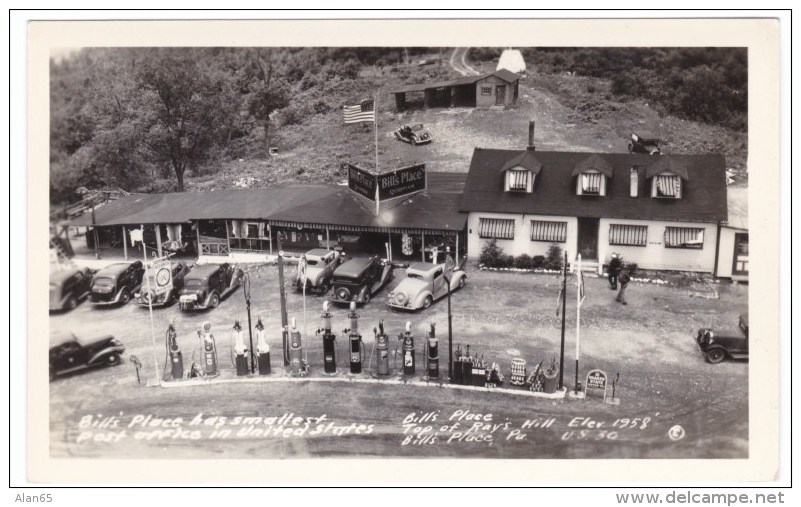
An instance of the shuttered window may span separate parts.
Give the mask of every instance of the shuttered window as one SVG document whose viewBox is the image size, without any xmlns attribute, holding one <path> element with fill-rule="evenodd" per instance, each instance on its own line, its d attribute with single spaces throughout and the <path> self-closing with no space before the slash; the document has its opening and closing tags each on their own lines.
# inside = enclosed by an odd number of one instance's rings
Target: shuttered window
<svg viewBox="0 0 801 507">
<path fill-rule="evenodd" d="M 521 191 L 525 191 L 527 190 L 530 171 L 510 170 L 508 171 L 509 185 L 510 190 Z"/>
<path fill-rule="evenodd" d="M 665 234 L 665 246 L 672 248 L 690 248 L 699 249 L 703 248 L 704 236 L 704 229 L 700 228 L 674 227 L 666 227 Z"/>
<path fill-rule="evenodd" d="M 581 173 L 582 194 L 600 194 L 603 175 L 599 173 Z"/>
<path fill-rule="evenodd" d="M 479 225 L 479 238 L 496 239 L 514 239 L 515 220 L 511 219 L 480 218 Z"/>
<path fill-rule="evenodd" d="M 679 198 L 681 194 L 681 180 L 679 176 L 667 175 L 655 175 L 655 197 L 660 197 Z"/>
<path fill-rule="evenodd" d="M 647 246 L 647 226 L 616 224 L 610 224 L 609 233 L 609 245 L 636 246 Z"/>
<path fill-rule="evenodd" d="M 566 242 L 567 228 L 567 222 L 549 221 L 539 221 L 531 220 L 531 241 L 558 242 Z"/>
</svg>

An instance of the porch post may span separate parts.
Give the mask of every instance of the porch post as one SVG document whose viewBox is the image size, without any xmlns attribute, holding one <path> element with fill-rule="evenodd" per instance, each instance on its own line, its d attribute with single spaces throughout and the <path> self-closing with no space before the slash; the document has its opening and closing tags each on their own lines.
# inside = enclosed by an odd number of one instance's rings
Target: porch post
<svg viewBox="0 0 801 507">
<path fill-rule="evenodd" d="M 146 244 L 144 240 L 144 225 L 140 223 L 140 229 L 142 232 L 142 242 L 141 240 L 143 257 L 146 259 L 147 252 L 146 251 Z"/>
<path fill-rule="evenodd" d="M 156 240 L 158 257 L 160 258 L 163 256 L 162 249 L 162 245 L 160 228 L 160 224 L 156 223 L 158 224 L 154 224 L 156 236 Z"/>
<path fill-rule="evenodd" d="M 458 267 L 459 264 L 459 233 L 456 234 L 455 262 Z"/>
<path fill-rule="evenodd" d="M 425 263 L 425 235 L 424 231 L 422 232 L 421 233 L 421 261 Z"/>
<path fill-rule="evenodd" d="M 199 219 L 196 223 L 197 246 L 197 250 L 196 253 L 199 259 L 201 256 L 202 248 L 200 239 L 200 235 L 199 231 L 200 227 L 200 221 Z"/>
<path fill-rule="evenodd" d="M 327 224 L 326 227 L 326 248 L 329 249 L 330 249 L 330 245 L 329 228 Z"/>
<path fill-rule="evenodd" d="M 123 224 L 122 229 L 122 234 L 124 251 L 124 255 L 126 262 L 128 259 L 127 244 L 128 240 L 125 227 Z"/>
<path fill-rule="evenodd" d="M 268 229 L 269 249 L 270 255 L 273 255 L 273 244 L 272 233 L 271 224 L 267 224 Z"/>
<path fill-rule="evenodd" d="M 229 222 L 226 218 L 225 223 L 226 233 L 226 237 L 228 249 L 228 254 L 230 257 L 231 253 L 230 241 L 229 228 Z"/>
<path fill-rule="evenodd" d="M 389 258 L 390 263 L 392 260 L 392 251 L 391 236 L 391 232 L 388 232 L 388 242 Z"/>
</svg>

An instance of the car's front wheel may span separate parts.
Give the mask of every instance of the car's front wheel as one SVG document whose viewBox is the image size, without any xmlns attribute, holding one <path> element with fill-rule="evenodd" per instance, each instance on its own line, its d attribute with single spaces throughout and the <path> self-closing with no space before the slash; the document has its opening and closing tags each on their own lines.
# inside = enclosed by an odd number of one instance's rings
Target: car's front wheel
<svg viewBox="0 0 801 507">
<path fill-rule="evenodd" d="M 105 361 L 105 363 L 109 366 L 115 366 L 119 364 L 120 364 L 120 358 L 119 354 L 115 353 L 113 353 L 108 355 Z"/>
<path fill-rule="evenodd" d="M 721 362 L 726 358 L 726 353 L 724 350 L 717 348 L 708 351 L 705 357 L 707 361 L 712 364 L 716 364 Z"/>
<path fill-rule="evenodd" d="M 425 299 L 423 301 L 423 305 L 422 307 L 423 309 L 427 309 L 432 305 L 433 301 L 432 296 L 429 295 L 425 297 Z"/>
<path fill-rule="evenodd" d="M 366 304 L 370 301 L 371 297 L 371 295 L 369 289 L 365 291 L 362 300 L 364 304 Z"/>
<path fill-rule="evenodd" d="M 465 278 L 464 276 L 460 278 L 458 284 L 458 288 L 460 289 L 464 287 L 466 283 L 466 276 Z"/>
<path fill-rule="evenodd" d="M 209 308 L 213 309 L 217 307 L 219 305 L 220 301 L 219 295 L 217 293 L 213 293 L 210 297 L 209 302 Z"/>
<path fill-rule="evenodd" d="M 130 299 L 130 293 L 128 288 L 127 287 L 122 289 L 120 296 L 120 303 L 123 305 L 128 303 Z"/>
<path fill-rule="evenodd" d="M 75 295 L 70 295 L 65 304 L 65 306 L 66 310 L 70 311 L 76 308 L 78 303 L 77 299 Z"/>
</svg>

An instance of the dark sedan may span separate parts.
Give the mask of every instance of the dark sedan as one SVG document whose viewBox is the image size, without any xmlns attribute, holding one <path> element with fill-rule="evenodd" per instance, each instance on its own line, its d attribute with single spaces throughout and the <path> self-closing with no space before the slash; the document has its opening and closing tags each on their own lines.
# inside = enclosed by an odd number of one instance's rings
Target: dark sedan
<svg viewBox="0 0 801 507">
<path fill-rule="evenodd" d="M 51 381 L 59 376 L 101 366 L 115 366 L 121 364 L 121 357 L 126 348 L 113 335 L 108 335 L 97 338 L 86 340 L 77 337 L 72 333 L 67 331 L 53 332 L 50 337 L 49 364 L 49 376 Z"/>
</svg>

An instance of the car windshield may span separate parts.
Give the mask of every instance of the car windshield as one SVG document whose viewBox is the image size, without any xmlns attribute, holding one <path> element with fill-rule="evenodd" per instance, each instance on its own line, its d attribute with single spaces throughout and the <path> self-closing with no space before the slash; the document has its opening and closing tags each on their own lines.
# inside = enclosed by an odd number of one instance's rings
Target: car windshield
<svg viewBox="0 0 801 507">
<path fill-rule="evenodd" d="M 407 273 L 407 278 L 418 279 L 423 279 L 423 276 L 419 274 L 415 273 Z"/>
<path fill-rule="evenodd" d="M 312 266 L 313 266 L 317 265 L 319 261 L 316 259 L 307 259 L 307 265 Z"/>
<path fill-rule="evenodd" d="M 412 132 L 413 131 L 420 131 L 424 129 L 424 127 L 422 124 L 418 124 L 411 127 Z"/>
<path fill-rule="evenodd" d="M 114 281 L 110 278 L 104 277 L 99 278 L 95 279 L 94 285 L 113 285 Z"/>
</svg>

